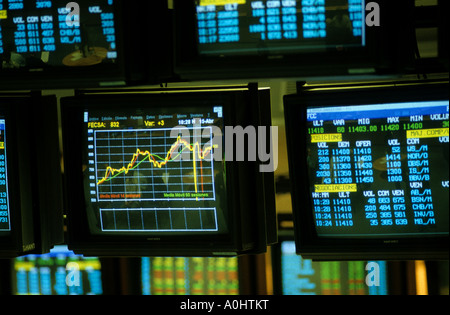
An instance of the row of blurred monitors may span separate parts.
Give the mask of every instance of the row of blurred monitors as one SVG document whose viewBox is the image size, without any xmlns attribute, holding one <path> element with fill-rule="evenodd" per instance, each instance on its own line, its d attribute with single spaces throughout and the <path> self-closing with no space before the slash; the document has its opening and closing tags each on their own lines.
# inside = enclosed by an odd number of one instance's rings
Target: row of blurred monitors
<svg viewBox="0 0 450 315">
<path fill-rule="evenodd" d="M 248 280 L 243 273 L 245 261 L 240 258 L 191 258 L 175 257 L 171 258 L 153 257 L 145 257 L 134 260 L 131 264 L 138 268 L 131 268 L 129 263 L 127 277 L 133 288 L 132 293 L 143 295 L 228 295 L 251 294 L 251 285 L 244 283 Z M 279 244 L 272 253 L 272 267 L 273 293 L 277 295 L 387 295 L 393 293 L 392 282 L 388 263 L 383 261 L 373 262 L 379 267 L 377 275 L 372 277 L 366 269 L 368 262 L 314 262 L 296 255 L 292 250 L 295 245 L 293 241 L 284 241 Z M 11 295 L 100 295 L 109 294 L 107 282 L 116 277 L 120 277 L 118 269 L 111 266 L 111 260 L 84 257 L 76 255 L 64 246 L 58 246 L 48 255 L 30 255 L 11 260 L 10 269 L 0 271 L 4 274 L 9 274 Z M 448 277 L 446 282 L 440 284 L 440 292 L 448 290 Z M 265 279 L 267 275 L 258 275 Z"/>
</svg>

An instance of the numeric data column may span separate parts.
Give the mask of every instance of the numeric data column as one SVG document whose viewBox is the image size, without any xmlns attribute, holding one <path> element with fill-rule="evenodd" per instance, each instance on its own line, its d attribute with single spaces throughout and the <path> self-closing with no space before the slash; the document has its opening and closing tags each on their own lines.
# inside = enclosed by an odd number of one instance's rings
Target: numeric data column
<svg viewBox="0 0 450 315">
<path fill-rule="evenodd" d="M 331 149 L 332 157 L 332 164 L 333 172 L 332 170 L 333 183 L 338 185 L 343 184 L 353 184 L 352 174 L 351 151 L 349 142 L 338 142 L 338 149 Z"/>
<path fill-rule="evenodd" d="M 356 184 L 370 184 L 374 183 L 373 159 L 372 152 L 372 142 L 369 140 L 365 141 L 357 141 L 355 150 L 353 148 L 354 160 L 355 176 Z"/>
<path fill-rule="evenodd" d="M 387 146 L 391 148 L 391 152 L 386 153 L 386 164 L 387 168 L 388 182 L 393 183 L 399 183 L 403 182 L 402 161 L 401 151 L 401 147 L 400 143 L 398 139 L 390 139 Z"/>
<path fill-rule="evenodd" d="M 110 46 L 109 48 L 114 51 L 116 48 L 116 36 L 115 31 L 114 14 L 112 13 L 101 13 L 101 18 L 103 30 L 103 34 L 106 36 L 106 40 L 109 44 Z M 117 52 L 113 52 L 109 51 L 108 53 L 108 57 L 112 59 L 117 58 Z"/>
<path fill-rule="evenodd" d="M 267 28 L 266 21 L 266 17 L 265 4 L 261 1 L 252 1 L 251 6 L 252 9 L 251 13 L 253 18 L 258 19 L 258 23 L 249 25 L 249 32 L 252 34 L 260 34 L 261 40 L 265 40 L 267 38 L 266 34 Z"/>
<path fill-rule="evenodd" d="M 6 149 L 5 124 L 5 121 L 0 119 L 0 232 L 5 231 L 10 231 L 10 219 L 8 189 L 7 164 Z"/>
<path fill-rule="evenodd" d="M 232 4 L 226 4 L 224 7 L 225 11 L 219 11 L 217 14 L 218 32 L 219 36 L 218 41 L 222 43 L 238 42 L 240 40 L 239 29 L 239 19 L 238 4 L 234 3 Z"/>
<path fill-rule="evenodd" d="M 348 0 L 349 6 L 349 16 L 353 26 L 353 35 L 356 36 L 362 36 L 364 27 L 363 21 L 365 20 L 365 14 L 364 16 L 365 11 L 364 4 L 363 6 L 364 1 L 360 0 Z"/>
<path fill-rule="evenodd" d="M 47 52 L 51 52 L 56 51 L 55 35 L 54 31 L 53 16 L 51 15 L 40 16 L 41 24 L 41 33 L 42 37 L 43 51 Z"/>
<path fill-rule="evenodd" d="M 216 43 L 218 39 L 217 25 L 216 18 L 216 6 L 211 5 L 209 6 L 198 6 L 197 9 L 198 22 L 199 36 L 199 43 L 202 44 L 212 43 Z"/>
<path fill-rule="evenodd" d="M 39 17 L 37 16 L 28 16 L 27 19 L 27 24 L 26 28 L 27 30 L 28 42 L 29 52 L 33 53 L 40 52 L 41 50 L 41 45 L 39 30 Z"/>
<path fill-rule="evenodd" d="M 267 18 L 266 16 L 267 24 L 267 40 L 278 40 L 282 39 L 281 14 L 281 1 L 267 1 L 266 5 L 267 7 L 266 12 Z"/>
<path fill-rule="evenodd" d="M 337 142 L 338 148 L 331 150 L 332 156 L 332 169 L 333 184 L 338 185 L 349 185 L 353 184 L 350 142 L 346 141 Z M 339 190 L 337 198 L 332 199 L 332 205 L 334 214 L 335 226 L 339 227 L 344 226 L 353 226 L 354 222 L 353 221 L 352 204 L 349 192 L 344 189 L 336 189 Z"/>
<path fill-rule="evenodd" d="M 316 225 L 319 227 L 329 227 L 333 226 L 332 221 L 330 194 L 328 193 L 312 193 L 313 202 Z"/>
<path fill-rule="evenodd" d="M 297 10 L 297 1 L 291 0 L 285 0 L 281 1 L 282 5 L 281 12 L 282 16 L 283 30 L 283 37 L 286 39 L 298 39 Z"/>
<path fill-rule="evenodd" d="M 251 5 L 253 18 L 257 19 L 258 23 L 253 24 L 249 26 L 249 32 L 255 34 L 260 34 L 261 40 L 269 40 L 294 39 L 298 38 L 297 13 L 297 1 L 291 0 L 279 1 L 281 0 L 271 0 L 267 1 L 252 1 Z"/>
</svg>

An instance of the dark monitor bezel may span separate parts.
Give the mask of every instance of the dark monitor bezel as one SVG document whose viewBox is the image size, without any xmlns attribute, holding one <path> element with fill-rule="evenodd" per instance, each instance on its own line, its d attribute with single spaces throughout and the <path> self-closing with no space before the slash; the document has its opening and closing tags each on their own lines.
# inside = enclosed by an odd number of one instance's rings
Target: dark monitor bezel
<svg viewBox="0 0 450 315">
<path fill-rule="evenodd" d="M 44 254 L 49 252 L 53 246 L 61 243 L 64 239 L 62 192 L 62 184 L 58 130 L 57 99 L 54 95 L 44 96 L 37 92 L 30 93 L 0 93 L 0 110 L 5 118 L 6 126 L 6 140 L 11 227 L 11 232 L 3 233 L 0 251 L 0 257 L 15 257 L 25 254 Z"/>
<path fill-rule="evenodd" d="M 18 130 L 13 126 L 18 126 L 19 108 L 32 101 L 28 94 L 11 95 L 4 97 L 0 96 L 0 111 L 3 115 L 5 120 L 7 166 L 8 175 L 8 189 L 11 232 L 0 232 L 2 243 L 0 247 L 0 256 L 5 257 L 15 257 L 26 251 L 34 250 L 35 246 L 34 233 L 32 223 L 32 219 L 29 204 L 22 204 L 22 197 L 23 189 L 21 189 L 21 180 L 24 178 L 20 175 L 19 168 L 22 164 L 19 160 L 20 150 L 18 144 L 19 140 Z"/>
<path fill-rule="evenodd" d="M 284 100 L 285 104 L 286 126 L 289 159 L 290 175 L 297 253 L 303 257 L 315 260 L 435 260 L 443 259 L 448 261 L 449 253 L 448 247 L 449 237 L 399 239 L 395 238 L 379 239 L 343 239 L 319 238 L 316 232 L 311 203 L 309 196 L 310 190 L 306 168 L 306 140 L 302 135 L 306 134 L 306 106 L 328 106 L 374 104 L 400 102 L 415 102 L 448 99 L 449 88 L 448 81 L 443 83 L 414 83 L 375 85 L 371 87 L 365 86 L 342 87 L 331 89 L 324 88 L 314 91 L 313 87 L 301 90 L 298 95 L 286 96 Z M 301 124 L 297 123 L 300 118 Z"/>
<path fill-rule="evenodd" d="M 204 106 L 211 106 L 211 104 L 220 104 L 224 106 L 224 126 L 247 125 L 256 125 L 259 121 L 257 105 L 258 101 L 253 93 L 245 89 L 233 91 L 216 91 L 192 93 L 144 93 L 89 95 L 61 99 L 65 165 L 65 185 L 69 248 L 79 254 L 99 256 L 187 256 L 231 256 L 257 248 L 266 247 L 265 230 L 264 203 L 246 208 L 253 202 L 249 196 L 256 196 L 257 187 L 248 184 L 250 180 L 256 182 L 259 177 L 257 162 L 225 162 L 227 171 L 227 187 L 230 223 L 228 222 L 229 231 L 224 235 L 204 235 L 200 234 L 190 237 L 181 235 L 159 237 L 157 233 L 150 235 L 127 236 L 121 235 L 108 236 L 92 235 L 87 224 L 84 201 L 82 190 L 82 173 L 76 168 L 81 165 L 81 153 L 79 149 L 82 145 L 81 132 L 83 113 L 85 109 L 123 108 L 124 104 L 136 104 L 135 107 L 158 106 L 170 107 L 185 106 L 189 103 Z M 258 219 L 262 224 L 255 226 L 249 225 L 251 215 L 258 215 Z M 240 187 L 249 193 L 248 197 L 235 186 Z M 259 232 L 264 238 L 256 237 Z"/>
</svg>

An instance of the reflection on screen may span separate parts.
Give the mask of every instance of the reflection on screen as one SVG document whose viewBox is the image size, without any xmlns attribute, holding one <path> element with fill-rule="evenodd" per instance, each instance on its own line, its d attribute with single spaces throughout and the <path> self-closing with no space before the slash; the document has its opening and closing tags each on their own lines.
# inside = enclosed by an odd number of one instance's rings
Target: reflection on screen
<svg viewBox="0 0 450 315">
<path fill-rule="evenodd" d="M 8 186 L 7 167 L 6 142 L 6 136 L 5 119 L 0 115 L 0 232 L 7 232 L 11 231 L 10 219 L 9 202 Z"/>
<path fill-rule="evenodd" d="M 103 288 L 101 276 L 101 266 L 100 261 L 96 258 L 86 258 L 79 256 L 68 250 L 66 246 L 57 246 L 52 250 L 50 254 L 42 255 L 32 255 L 16 258 L 14 262 L 14 294 L 19 295 L 99 295 L 103 294 Z"/>
<path fill-rule="evenodd" d="M 144 295 L 239 295 L 238 266 L 238 258 L 157 258 L 142 258 L 141 262 L 142 286 L 142 291 Z"/>
<path fill-rule="evenodd" d="M 226 209 L 225 169 L 222 160 L 214 158 L 216 143 L 215 132 L 223 130 L 223 107 L 217 106 L 197 109 L 187 108 L 153 108 L 116 111 L 87 111 L 84 118 L 85 126 L 85 181 L 88 215 L 93 233 L 165 234 L 213 234 L 224 233 L 227 229 L 224 217 Z"/>
<path fill-rule="evenodd" d="M 368 273 L 366 269 L 367 262 L 316 262 L 304 259 L 296 254 L 295 247 L 295 242 L 286 241 L 281 243 L 281 247 L 282 253 L 281 257 L 282 289 L 283 295 L 387 295 L 387 285 L 386 262 L 376 262 L 380 268 L 379 280 L 378 285 L 368 286 L 366 280 Z"/>
<path fill-rule="evenodd" d="M 113 0 L 75 1 L 79 8 L 65 8 L 70 1 L 64 2 L 52 0 L 36 0 L 32 1 L 18 0 L 0 0 L 0 72 L 12 69 L 34 69 L 58 67 L 82 67 L 115 62 L 117 57 L 116 38 L 113 5 Z"/>
<path fill-rule="evenodd" d="M 345 47 L 360 47 L 365 46 L 365 8 L 363 0 L 319 0 L 315 1 L 303 0 L 225 0 L 221 1 L 209 0 L 196 0 L 199 50 L 200 54 L 215 55 L 229 55 L 293 53 L 304 51 L 321 51 L 341 49 Z"/>
<path fill-rule="evenodd" d="M 321 108 L 309 108 L 307 138 L 308 164 L 313 210 L 318 235 L 322 237 L 372 237 L 376 238 L 405 237 L 449 236 L 449 101 L 433 102 L 388 104 Z"/>
</svg>

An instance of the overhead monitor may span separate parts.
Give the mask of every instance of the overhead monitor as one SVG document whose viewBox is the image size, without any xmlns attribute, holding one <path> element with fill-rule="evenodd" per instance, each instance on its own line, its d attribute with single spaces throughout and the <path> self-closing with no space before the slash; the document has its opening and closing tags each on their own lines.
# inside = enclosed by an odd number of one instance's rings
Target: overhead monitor
<svg viewBox="0 0 450 315">
<path fill-rule="evenodd" d="M 162 17 L 167 14 L 167 3 L 158 0 L 148 4 L 142 2 L 139 9 L 120 0 L 107 0 L 64 2 L 52 0 L 0 0 L 0 75 L 1 89 L 16 89 L 96 87 L 103 85 L 123 85 L 135 82 L 143 82 L 148 79 L 148 74 L 155 70 L 148 61 L 150 56 L 163 63 L 157 56 L 156 50 L 149 49 L 150 43 L 142 39 L 153 26 L 143 23 L 144 17 L 157 15 Z M 158 41 L 164 37 L 153 36 L 153 44 L 162 47 L 168 46 Z M 162 18 L 158 23 L 162 26 L 161 21 L 170 21 Z M 142 53 L 150 51 L 150 55 Z"/>
<path fill-rule="evenodd" d="M 237 55 L 274 54 L 288 51 L 292 53 L 304 51 L 322 51 L 328 49 L 335 49 L 339 44 L 342 48 L 353 47 L 364 47 L 366 43 L 365 6 L 363 0 L 349 1 L 285 1 L 272 0 L 266 1 L 223 1 L 219 3 L 215 1 L 201 1 L 196 1 L 197 35 L 200 55 Z"/>
<path fill-rule="evenodd" d="M 314 262 L 311 260 L 303 258 L 296 254 L 296 247 L 293 235 L 290 240 L 285 239 L 278 244 L 274 249 L 273 255 L 274 265 L 279 269 L 275 269 L 274 277 L 276 289 L 275 295 L 324 295 L 328 296 L 333 295 L 388 295 L 388 283 L 387 262 L 383 261 L 355 261 L 343 262 L 339 261 L 329 262 Z M 373 272 L 373 276 L 369 274 Z"/>
<path fill-rule="evenodd" d="M 228 0 L 220 1 L 198 0 L 178 0 L 174 1 L 176 35 L 175 40 L 175 72 L 185 79 L 209 78 L 213 79 L 226 78 L 295 77 L 360 74 L 374 74 L 382 68 L 395 66 L 392 62 L 399 48 L 395 43 L 411 35 L 407 19 L 399 14 L 400 7 L 386 1 L 377 2 L 375 8 L 364 0 L 305 1 L 299 0 Z M 409 4 L 401 8 L 403 16 L 409 16 Z M 404 22 L 405 27 L 401 29 L 395 26 Z"/>
<path fill-rule="evenodd" d="M 29 255 L 21 257 L 15 259 L 13 265 L 13 295 L 103 295 L 102 268 L 101 261 L 97 258 L 86 258 L 80 255 L 76 255 L 65 246 L 56 246 L 49 254 L 41 255 Z"/>
<path fill-rule="evenodd" d="M 354 88 L 307 90 L 296 96 L 285 97 L 286 106 L 288 141 L 293 189 L 293 200 L 299 253 L 307 257 L 323 258 L 330 257 L 351 258 L 372 257 L 376 259 L 393 258 L 417 259 L 429 257 L 448 257 L 449 213 L 448 208 L 449 166 L 449 113 L 448 84 L 431 84 L 426 84 L 358 89 Z"/>
<path fill-rule="evenodd" d="M 141 253 L 141 256 L 170 255 L 182 256 L 209 255 L 230 255 L 253 250 L 266 243 L 266 203 L 273 191 L 265 190 L 265 175 L 259 172 L 259 165 L 256 161 L 246 162 L 231 162 L 225 159 L 226 126 L 254 126 L 260 124 L 260 115 L 267 115 L 258 99 L 267 99 L 268 91 L 257 91 L 253 95 L 246 89 L 239 91 L 221 91 L 197 93 L 188 93 L 108 95 L 90 95 L 63 99 L 63 127 L 65 146 L 65 172 L 68 200 L 69 246 L 82 254 L 109 255 L 114 253 L 127 255 Z"/>
<path fill-rule="evenodd" d="M 239 259 L 235 257 L 231 258 L 203 258 L 199 257 L 195 258 L 155 257 L 146 257 L 141 259 L 141 269 L 142 295 L 237 295 L 240 293 L 239 280 Z"/>
<path fill-rule="evenodd" d="M 63 241 L 63 217 L 61 163 L 58 136 L 58 127 L 56 98 L 51 96 L 45 97 L 32 93 L 18 93 L 14 94 L 0 94 L 0 257 L 7 258 L 29 253 L 47 253 L 53 246 Z"/>
</svg>

